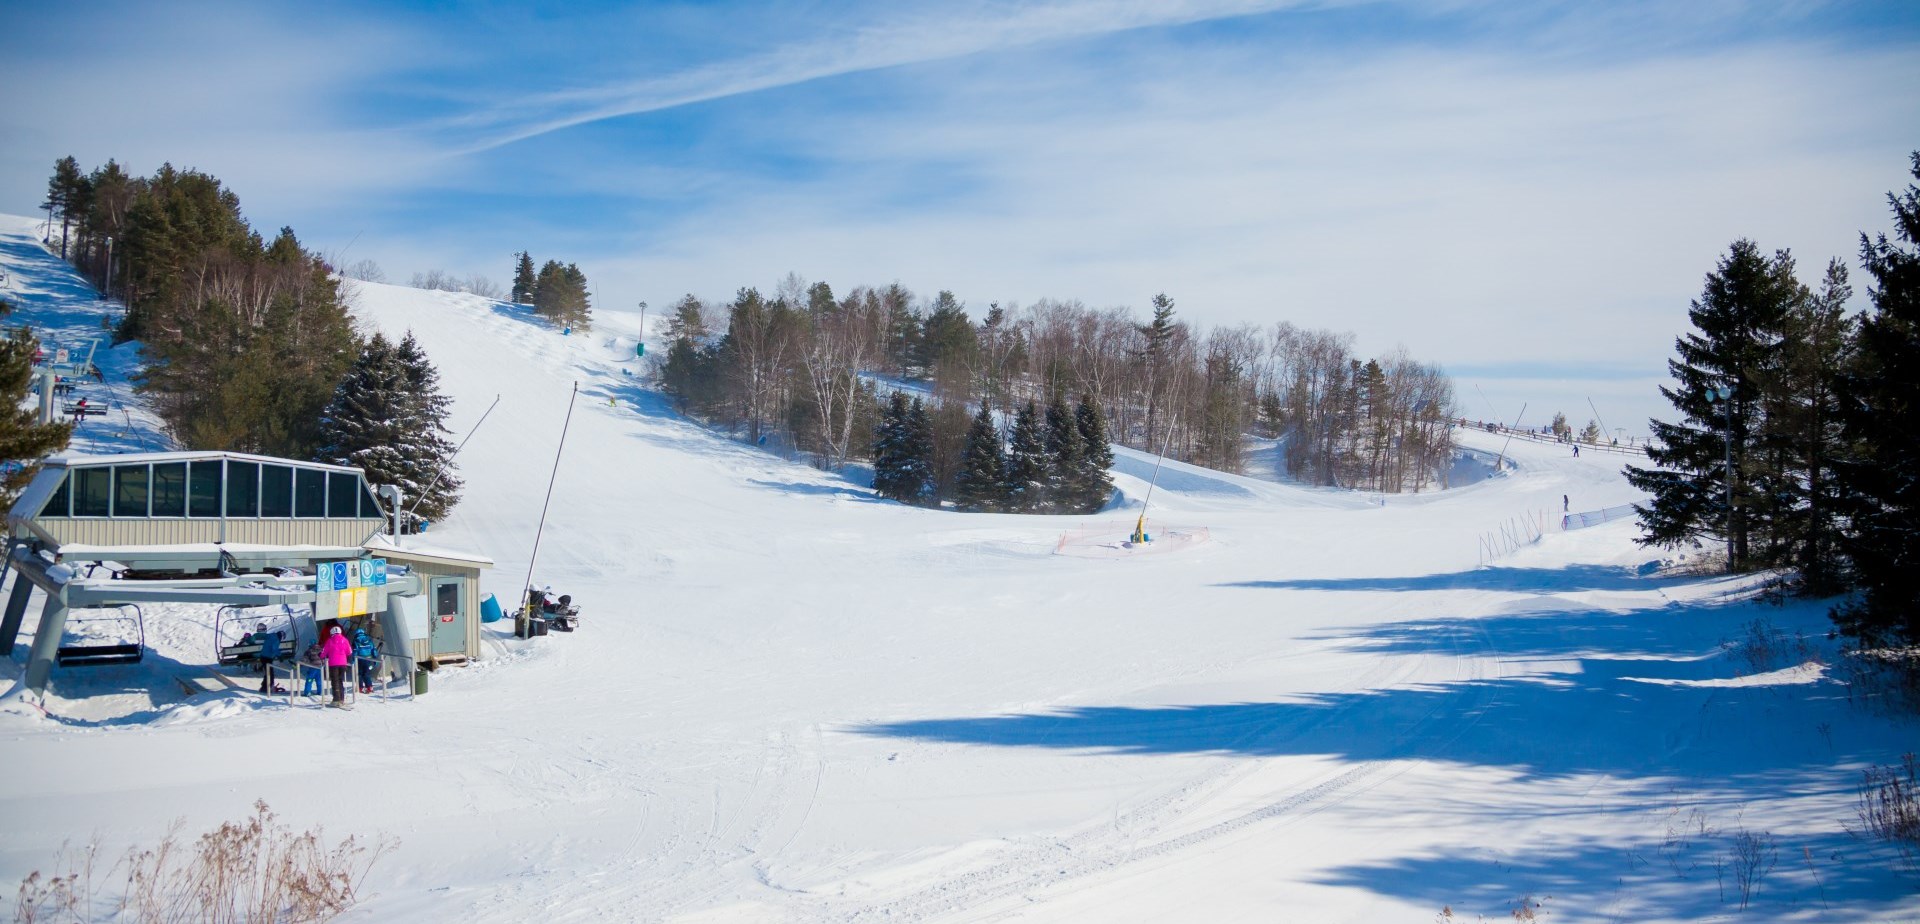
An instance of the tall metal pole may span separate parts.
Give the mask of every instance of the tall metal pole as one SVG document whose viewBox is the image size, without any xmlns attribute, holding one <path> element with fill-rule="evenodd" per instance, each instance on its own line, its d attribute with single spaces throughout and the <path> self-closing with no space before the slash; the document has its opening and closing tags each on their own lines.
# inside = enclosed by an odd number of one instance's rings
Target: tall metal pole
<svg viewBox="0 0 1920 924">
<path fill-rule="evenodd" d="M 1156 464 L 1150 479 L 1149 490 L 1143 502 L 1142 509 L 1136 524 L 1136 529 L 1130 541 L 1143 543 L 1147 540 L 1144 531 L 1144 520 L 1154 489 L 1157 484 L 1157 476 L 1163 461 L 1170 448 L 1171 437 L 1177 424 L 1177 413 L 1169 423 L 1167 436 L 1160 454 L 1156 459 Z"/>
<path fill-rule="evenodd" d="M 1595 420 L 1599 426 L 1600 433 L 1603 434 L 1608 430 L 1600 414 L 1589 396 L 1587 399 L 1591 410 L 1593 411 Z"/>
<path fill-rule="evenodd" d="M 559 443 L 556 448 L 556 455 L 539 523 L 536 530 L 536 538 L 530 558 L 526 581 L 522 592 L 521 611 L 526 611 L 533 587 L 531 579 L 536 563 L 541 538 L 554 484 L 557 479 L 557 472 L 578 390 L 578 383 L 574 382 L 570 396 L 568 410 L 563 423 L 563 428 Z M 530 620 L 533 614 L 527 613 L 526 619 Z"/>
</svg>

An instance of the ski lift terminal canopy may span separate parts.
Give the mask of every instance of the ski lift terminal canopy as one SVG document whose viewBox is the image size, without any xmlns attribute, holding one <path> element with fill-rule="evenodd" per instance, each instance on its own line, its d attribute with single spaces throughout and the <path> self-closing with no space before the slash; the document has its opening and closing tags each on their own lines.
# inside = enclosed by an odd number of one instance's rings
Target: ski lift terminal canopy
<svg viewBox="0 0 1920 924">
<path fill-rule="evenodd" d="M 160 552 L 154 547 L 169 546 L 176 555 L 191 546 L 240 552 L 248 547 L 306 547 L 357 550 L 385 524 L 385 513 L 357 468 L 222 451 L 99 455 L 60 454 L 48 458 L 7 515 L 9 532 L 15 539 L 78 561 L 116 561 L 131 564 Z"/>
</svg>

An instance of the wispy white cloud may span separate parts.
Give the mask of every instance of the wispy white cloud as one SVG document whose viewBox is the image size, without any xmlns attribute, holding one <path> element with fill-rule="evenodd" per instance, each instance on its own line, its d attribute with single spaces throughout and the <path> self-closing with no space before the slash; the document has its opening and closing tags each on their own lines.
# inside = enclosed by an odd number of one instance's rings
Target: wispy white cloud
<svg viewBox="0 0 1920 924">
<path fill-rule="evenodd" d="M 445 125 L 470 131 L 478 138 L 463 153 L 476 153 L 583 124 L 703 102 L 835 76 L 942 60 L 989 51 L 1138 29 L 1194 23 L 1312 5 L 1308 0 L 1070 0 L 1056 3 L 1000 2 L 938 5 L 934 10 L 900 15 L 895 20 L 833 28 L 757 55 L 719 61 L 653 77 L 522 96 L 502 101 L 446 121 Z"/>
</svg>

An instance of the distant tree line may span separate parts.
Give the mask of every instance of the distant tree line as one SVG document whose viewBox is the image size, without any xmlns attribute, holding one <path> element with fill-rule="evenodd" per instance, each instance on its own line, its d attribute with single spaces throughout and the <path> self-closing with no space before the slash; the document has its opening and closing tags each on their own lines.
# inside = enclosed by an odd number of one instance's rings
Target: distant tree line
<svg viewBox="0 0 1920 924">
<path fill-rule="evenodd" d="M 562 264 L 555 260 L 547 260 L 536 273 L 531 255 L 523 251 L 517 255 L 513 286 L 509 297 L 512 302 L 531 305 L 540 316 L 561 327 L 587 329 L 591 324 L 590 290 L 584 273 L 574 263 Z"/>
<path fill-rule="evenodd" d="M 1710 274 L 1688 313 L 1695 329 L 1679 338 L 1669 367 L 1677 386 L 1661 390 L 1682 417 L 1678 422 L 1653 421 L 1652 467 L 1626 469 L 1631 482 L 1652 496 L 1639 510 L 1644 544 L 1668 547 L 1705 540 L 1728 543 L 1731 570 L 1787 569 L 1805 594 L 1857 593 L 1834 613 L 1840 630 L 1870 646 L 1920 645 L 1920 473 L 1920 225 L 1920 187 L 1909 185 L 1903 194 L 1891 195 L 1895 236 L 1861 237 L 1862 264 L 1873 280 L 1870 311 L 1852 316 L 1844 308 L 1852 292 L 1845 263 L 1831 260 L 1816 288 L 1799 281 L 1790 251 L 1765 252 L 1751 240 L 1737 240 Z M 1913 177 L 1920 181 L 1920 152 L 1913 154 Z"/>
<path fill-rule="evenodd" d="M 491 299 L 499 299 L 502 294 L 500 287 L 484 275 L 476 273 L 463 278 L 438 269 L 414 273 L 408 283 L 409 287 L 430 290 L 468 293 Z M 383 278 L 369 278 L 362 274 L 366 260 L 342 272 L 346 276 L 378 282 Z M 371 267 L 375 273 L 379 272 L 377 265 Z"/>
<path fill-rule="evenodd" d="M 1152 318 L 1140 324 L 1127 308 L 1093 310 L 1078 302 L 1042 300 L 1024 308 L 991 304 L 977 323 L 950 290 L 923 302 L 898 283 L 882 287 L 859 286 L 838 298 L 829 285 L 789 275 L 770 297 L 748 287 L 723 307 L 707 306 L 691 294 L 674 307 L 662 383 L 682 408 L 758 440 L 775 431 L 828 466 L 868 454 L 857 435 L 871 430 L 880 405 L 863 372 L 925 382 L 932 434 L 935 495 L 955 497 L 963 441 L 978 407 L 1006 410 L 1084 395 L 1100 410 L 1116 443 L 1235 473 L 1248 463 L 1249 433 L 1273 439 L 1281 468 L 1308 483 L 1393 492 L 1422 490 L 1443 478 L 1453 451 L 1450 426 L 1455 401 L 1449 378 L 1399 351 L 1369 360 L 1353 355 L 1350 336 L 1305 330 L 1283 322 L 1265 330 L 1247 324 L 1200 333 L 1174 317 L 1174 302 L 1163 294 L 1153 300 Z M 1013 421 L 1003 413 L 995 418 L 1004 440 Z"/>
<path fill-rule="evenodd" d="M 381 341 L 363 342 L 352 327 L 339 279 L 324 259 L 304 247 L 289 227 L 267 241 L 243 219 L 238 196 L 210 174 L 164 165 L 150 177 L 131 177 L 113 161 L 83 174 L 73 157 L 58 160 L 47 192 L 49 219 L 61 222 L 62 252 L 106 294 L 120 295 L 127 307 L 115 333 L 118 341 L 139 340 L 142 368 L 134 380 L 176 443 L 186 448 L 228 450 L 333 462 L 346 461 L 362 446 L 343 442 L 343 390 L 361 388 L 364 378 L 349 375 Z M 431 457 L 446 408 L 423 354 L 417 354 L 408 381 L 418 410 L 404 434 L 394 429 L 395 452 L 414 458 Z M 447 493 L 437 509 L 449 507 L 457 493 Z"/>
</svg>

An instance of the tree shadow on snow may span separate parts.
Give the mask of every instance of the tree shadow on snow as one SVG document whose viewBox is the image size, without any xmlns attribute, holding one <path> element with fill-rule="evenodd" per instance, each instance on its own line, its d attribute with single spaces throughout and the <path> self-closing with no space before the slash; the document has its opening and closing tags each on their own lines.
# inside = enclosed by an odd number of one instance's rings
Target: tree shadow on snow
<svg viewBox="0 0 1920 924">
<path fill-rule="evenodd" d="M 1046 712 L 900 721 L 855 728 L 861 734 L 1002 747 L 1073 749 L 1122 754 L 1215 754 L 1260 757 L 1324 755 L 1350 761 L 1421 759 L 1503 768 L 1529 779 L 1600 773 L 1624 777 L 1702 776 L 1750 779 L 1826 767 L 1872 746 L 1874 742 L 1825 741 L 1814 732 L 1818 713 L 1847 708 L 1840 684 L 1730 685 L 1743 666 L 1720 651 L 1720 637 L 1752 613 L 1778 614 L 1774 608 L 1745 603 L 1677 605 L 1635 612 L 1527 611 L 1473 618 L 1412 620 L 1325 636 L 1351 640 L 1355 648 L 1400 657 L 1464 655 L 1463 668 L 1488 669 L 1489 676 L 1405 686 L 1302 694 L 1279 701 L 1170 706 L 1086 706 Z M 1780 735 L 1755 735 L 1746 723 L 1759 714 L 1773 717 L 1796 746 L 1784 747 Z M 1804 724 L 1789 717 L 1792 710 L 1804 711 Z"/>
<path fill-rule="evenodd" d="M 1840 831 L 1773 836 L 1756 828 L 1741 828 L 1735 807 L 1713 813 L 1710 830 L 1665 834 L 1668 820 L 1661 805 L 1646 806 L 1646 836 L 1582 839 L 1516 849 L 1499 842 L 1448 854 L 1424 854 L 1332 868 L 1312 877 L 1318 883 L 1394 896 L 1435 912 L 1451 907 L 1455 921 L 1504 920 L 1530 898 L 1541 918 L 1623 921 L 1702 919 L 1738 912 L 1741 898 L 1733 846 L 1741 829 L 1771 840 L 1776 865 L 1753 883 L 1750 912 L 1818 909 L 1829 904 L 1849 920 L 1879 920 L 1881 914 L 1898 914 L 1906 890 L 1862 842 Z M 1814 920 L 1839 920 L 1815 914 Z M 1683 814 L 1673 821 L 1684 827 Z"/>
<path fill-rule="evenodd" d="M 1642 576 L 1627 568 L 1597 565 L 1572 565 L 1562 568 L 1489 567 L 1460 572 L 1407 576 L 1351 578 L 1311 578 L 1276 580 L 1254 580 L 1224 583 L 1216 586 L 1257 589 L 1347 591 L 1361 592 L 1398 591 L 1471 590 L 1547 593 L 1590 591 L 1642 591 L 1694 581 L 1699 578 Z"/>
</svg>

